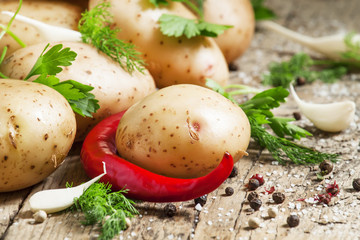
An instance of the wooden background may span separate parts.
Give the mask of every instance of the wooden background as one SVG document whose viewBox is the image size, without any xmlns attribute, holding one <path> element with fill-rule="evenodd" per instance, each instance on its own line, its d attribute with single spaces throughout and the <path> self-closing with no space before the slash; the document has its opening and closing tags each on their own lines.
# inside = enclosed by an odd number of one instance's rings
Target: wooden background
<svg viewBox="0 0 360 240">
<path fill-rule="evenodd" d="M 321 151 L 341 154 L 342 161 L 336 164 L 334 171 L 323 182 L 316 181 L 317 166 L 298 166 L 291 164 L 285 166 L 277 165 L 266 151 L 261 151 L 253 142 L 248 149 L 250 155 L 236 164 L 239 169 L 239 175 L 235 178 L 229 179 L 215 191 L 209 194 L 207 203 L 201 211 L 197 211 L 193 201 L 175 203 L 178 209 L 177 214 L 171 218 L 166 217 L 163 212 L 164 204 L 146 203 L 136 204 L 142 214 L 132 219 L 132 226 L 115 239 L 282 239 L 360 239 L 360 192 L 354 192 L 351 185 L 353 178 L 360 177 L 359 154 L 359 112 L 348 130 L 335 134 L 327 134 L 318 130 L 304 117 L 297 123 L 315 135 L 301 141 L 303 145 L 312 146 Z M 72 212 L 53 214 L 42 224 L 34 224 L 28 202 L 29 197 L 39 190 L 64 187 L 66 182 L 74 182 L 74 186 L 88 179 L 81 166 L 78 155 L 81 146 L 77 144 L 63 165 L 52 175 L 36 186 L 20 191 L 0 194 L 0 239 L 16 240 L 45 239 L 61 240 L 96 239 L 99 233 L 96 226 L 83 227 L 79 222 L 81 215 Z M 313 36 L 321 36 L 333 34 L 342 31 L 360 31 L 360 0 L 286 0 L 266 0 L 266 4 L 278 14 L 277 22 L 294 30 Z M 243 83 L 259 87 L 260 75 L 265 72 L 270 62 L 288 59 L 295 53 L 302 51 L 318 56 L 314 53 L 269 31 L 258 28 L 251 46 L 244 56 L 235 62 L 239 70 L 231 73 L 232 83 Z M 340 81 L 331 85 L 316 83 L 297 88 L 298 94 L 307 101 L 326 102 L 348 99 L 355 101 L 359 107 L 360 84 L 360 74 L 350 74 Z M 250 176 L 256 173 L 264 174 L 266 182 L 258 191 L 259 193 L 272 186 L 285 193 L 286 199 L 283 204 L 275 205 L 270 201 L 271 195 L 260 195 L 264 205 L 259 211 L 251 212 L 246 198 L 248 193 L 244 186 Z M 329 206 L 296 200 L 302 198 L 308 199 L 323 191 L 325 184 L 335 181 L 340 185 L 340 194 L 334 198 Z M 298 110 L 290 96 L 287 103 L 277 110 L 277 115 L 291 117 L 293 113 Z M 291 212 L 300 215 L 300 226 L 290 229 L 286 224 L 286 219 Z M 261 218 L 261 226 L 255 230 L 248 228 L 248 219 L 253 216 Z M 279 215 L 273 219 L 267 218 L 267 209 L 271 206 L 279 207 Z M 234 187 L 235 193 L 231 196 L 224 196 L 224 189 L 229 186 Z"/>
</svg>

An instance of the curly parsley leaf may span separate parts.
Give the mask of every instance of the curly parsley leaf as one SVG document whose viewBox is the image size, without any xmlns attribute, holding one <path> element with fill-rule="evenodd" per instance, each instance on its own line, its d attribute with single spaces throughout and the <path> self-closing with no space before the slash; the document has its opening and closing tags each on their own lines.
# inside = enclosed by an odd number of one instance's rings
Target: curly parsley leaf
<svg viewBox="0 0 360 240">
<path fill-rule="evenodd" d="M 316 80 L 320 80 L 327 83 L 332 83 L 336 81 L 340 78 L 347 73 L 348 69 L 349 68 L 339 62 L 330 60 L 313 60 L 308 54 L 302 53 L 296 53 L 289 61 L 277 62 L 273 62 L 269 64 L 269 73 L 262 75 L 262 82 L 264 85 L 275 86 L 273 87 L 281 86 L 287 89 L 293 81 L 298 78 L 304 78 L 308 84 Z"/>
<path fill-rule="evenodd" d="M 58 44 L 46 51 L 50 45 L 48 44 L 40 55 L 30 72 L 24 80 L 27 80 L 32 77 L 39 75 L 34 81 L 35 82 L 40 83 L 52 88 L 62 94 L 69 103 L 73 110 L 75 112 L 83 116 L 92 117 L 92 113 L 99 109 L 98 100 L 96 100 L 94 95 L 89 92 L 94 88 L 80 83 L 73 80 L 61 81 L 55 76 L 62 71 L 61 67 L 70 66 L 75 59 L 77 54 L 68 48 L 63 48 L 63 44 Z"/>
<path fill-rule="evenodd" d="M 309 148 L 299 145 L 287 138 L 298 139 L 312 135 L 307 131 L 289 122 L 295 119 L 287 118 L 283 118 L 275 117 L 271 110 L 280 106 L 280 104 L 286 101 L 286 97 L 290 94 L 287 90 L 281 87 L 276 87 L 261 92 L 242 104 L 236 103 L 243 109 L 249 120 L 251 128 L 251 137 L 262 147 L 266 148 L 278 162 L 282 164 L 289 160 L 297 164 L 319 163 L 326 159 L 333 161 L 337 161 L 337 154 L 321 153 Z M 230 93 L 210 79 L 207 79 L 207 86 L 217 92 L 234 102 L 230 91 Z M 277 136 L 272 135 L 267 129 L 265 125 L 269 126 Z"/>
<path fill-rule="evenodd" d="M 134 206 L 134 201 L 127 199 L 124 195 L 129 191 L 123 190 L 116 192 L 111 192 L 111 184 L 98 183 L 94 183 L 78 198 L 74 200 L 74 208 L 81 210 L 84 214 L 85 219 L 82 223 L 85 225 L 90 225 L 97 224 L 102 225 L 100 239 L 113 239 L 121 230 L 125 230 L 127 228 L 126 223 L 126 218 L 130 218 L 139 213 Z"/>
<path fill-rule="evenodd" d="M 114 60 L 119 63 L 121 67 L 125 69 L 131 74 L 136 69 L 143 73 L 144 67 L 144 62 L 141 58 L 141 53 L 136 50 L 134 45 L 119 39 L 116 36 L 120 29 L 112 29 L 110 26 L 112 22 L 112 16 L 109 11 L 110 6 L 110 2 L 104 2 L 99 4 L 90 10 L 83 13 L 78 26 L 79 32 L 81 33 L 83 42 L 91 44 Z"/>
<path fill-rule="evenodd" d="M 253 7 L 255 18 L 256 21 L 263 20 L 267 20 L 274 19 L 276 18 L 276 14 L 270 9 L 268 7 L 264 6 L 264 0 L 251 0 L 251 3 Z"/>
</svg>

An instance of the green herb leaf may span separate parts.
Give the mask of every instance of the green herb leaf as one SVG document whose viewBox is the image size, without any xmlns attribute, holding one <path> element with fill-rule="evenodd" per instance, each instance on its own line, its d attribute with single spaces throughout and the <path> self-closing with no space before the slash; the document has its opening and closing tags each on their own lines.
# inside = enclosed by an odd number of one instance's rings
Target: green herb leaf
<svg viewBox="0 0 360 240">
<path fill-rule="evenodd" d="M 69 80 L 61 82 L 55 75 L 63 70 L 61 67 L 70 66 L 75 59 L 77 54 L 68 48 L 63 48 L 62 44 L 55 45 L 46 52 L 50 44 L 48 44 L 37 60 L 30 72 L 25 79 L 26 80 L 34 76 L 39 75 L 34 81 L 35 82 L 40 83 L 52 88 L 62 94 L 69 103 L 73 110 L 75 112 L 83 116 L 92 117 L 92 113 L 99 109 L 98 100 L 96 100 L 94 95 L 89 92 L 94 88 L 80 83 L 73 80 Z"/>
<path fill-rule="evenodd" d="M 332 83 L 336 81 L 340 78 L 347 73 L 348 69 L 345 65 L 339 62 L 330 60 L 317 61 L 313 60 L 310 56 L 304 53 L 297 53 L 288 61 L 284 61 L 279 63 L 275 62 L 270 63 L 269 68 L 269 73 L 262 75 L 262 82 L 264 85 L 268 85 L 276 87 L 281 86 L 287 89 L 289 86 L 296 78 L 301 77 L 305 79 L 308 84 L 316 80 L 320 80 L 327 83 Z"/>
<path fill-rule="evenodd" d="M 82 223 L 86 225 L 100 224 L 102 227 L 99 239 L 113 239 L 122 230 L 126 229 L 126 217 L 130 218 L 139 213 L 134 206 L 134 202 L 128 199 L 124 196 L 129 190 L 123 190 L 116 192 L 111 192 L 111 184 L 98 183 L 94 183 L 78 198 L 74 200 L 74 208 L 81 210 L 84 214 L 85 219 Z"/>
<path fill-rule="evenodd" d="M 256 21 L 263 20 L 267 20 L 274 19 L 276 18 L 276 14 L 270 9 L 264 6 L 264 0 L 251 0 L 252 5 L 254 10 L 255 19 Z"/>
<path fill-rule="evenodd" d="M 152 3 L 154 6 L 158 7 L 162 4 L 163 5 L 168 5 L 168 4 L 167 0 L 149 0 L 151 4 Z"/>
<path fill-rule="evenodd" d="M 347 62 L 352 66 L 358 68 L 360 68 L 360 41 L 354 41 L 354 37 L 357 35 L 353 32 L 350 33 L 345 36 L 344 41 L 344 42 L 347 48 L 347 51 L 341 54 L 343 60 Z"/>
<path fill-rule="evenodd" d="M 131 74 L 136 69 L 143 73 L 144 67 L 144 62 L 141 58 L 141 53 L 135 50 L 135 46 L 133 44 L 127 43 L 117 38 L 117 33 L 121 30 L 117 29 L 112 29 L 110 26 L 112 22 L 112 17 L 109 11 L 110 3 L 106 2 L 103 2 L 93 8 L 89 11 L 82 12 L 82 17 L 79 22 L 78 28 L 82 36 L 82 41 L 91 44 L 114 60 L 119 63 L 121 67 L 125 69 Z"/>
</svg>

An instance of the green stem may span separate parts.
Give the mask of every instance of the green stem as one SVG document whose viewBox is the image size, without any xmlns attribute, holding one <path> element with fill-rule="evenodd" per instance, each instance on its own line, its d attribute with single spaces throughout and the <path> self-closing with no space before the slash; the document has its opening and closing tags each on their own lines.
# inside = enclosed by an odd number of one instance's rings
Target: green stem
<svg viewBox="0 0 360 240">
<path fill-rule="evenodd" d="M 250 86 L 238 84 L 232 84 L 225 86 L 224 89 L 238 89 L 233 91 L 228 92 L 228 94 L 232 96 L 237 95 L 246 94 L 255 93 L 255 94 L 260 92 L 260 90 L 255 88 L 250 87 Z"/>
<path fill-rule="evenodd" d="M 204 16 L 203 14 L 197 6 L 190 1 L 188 0 L 184 0 L 183 2 L 187 5 L 199 16 L 200 20 L 204 20 Z"/>
</svg>

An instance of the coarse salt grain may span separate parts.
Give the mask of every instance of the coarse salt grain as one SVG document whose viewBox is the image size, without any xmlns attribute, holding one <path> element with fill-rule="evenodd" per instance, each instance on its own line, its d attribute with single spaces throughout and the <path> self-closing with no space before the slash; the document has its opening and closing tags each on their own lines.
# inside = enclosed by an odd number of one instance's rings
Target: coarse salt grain
<svg viewBox="0 0 360 240">
<path fill-rule="evenodd" d="M 195 208 L 197 211 L 201 211 L 202 209 L 202 207 L 200 203 L 196 204 Z"/>
<path fill-rule="evenodd" d="M 172 234 L 167 237 L 167 238 L 171 240 L 174 239 L 174 235 Z"/>
<path fill-rule="evenodd" d="M 208 225 L 212 225 L 213 224 L 212 221 L 209 220 L 207 223 Z"/>
</svg>

